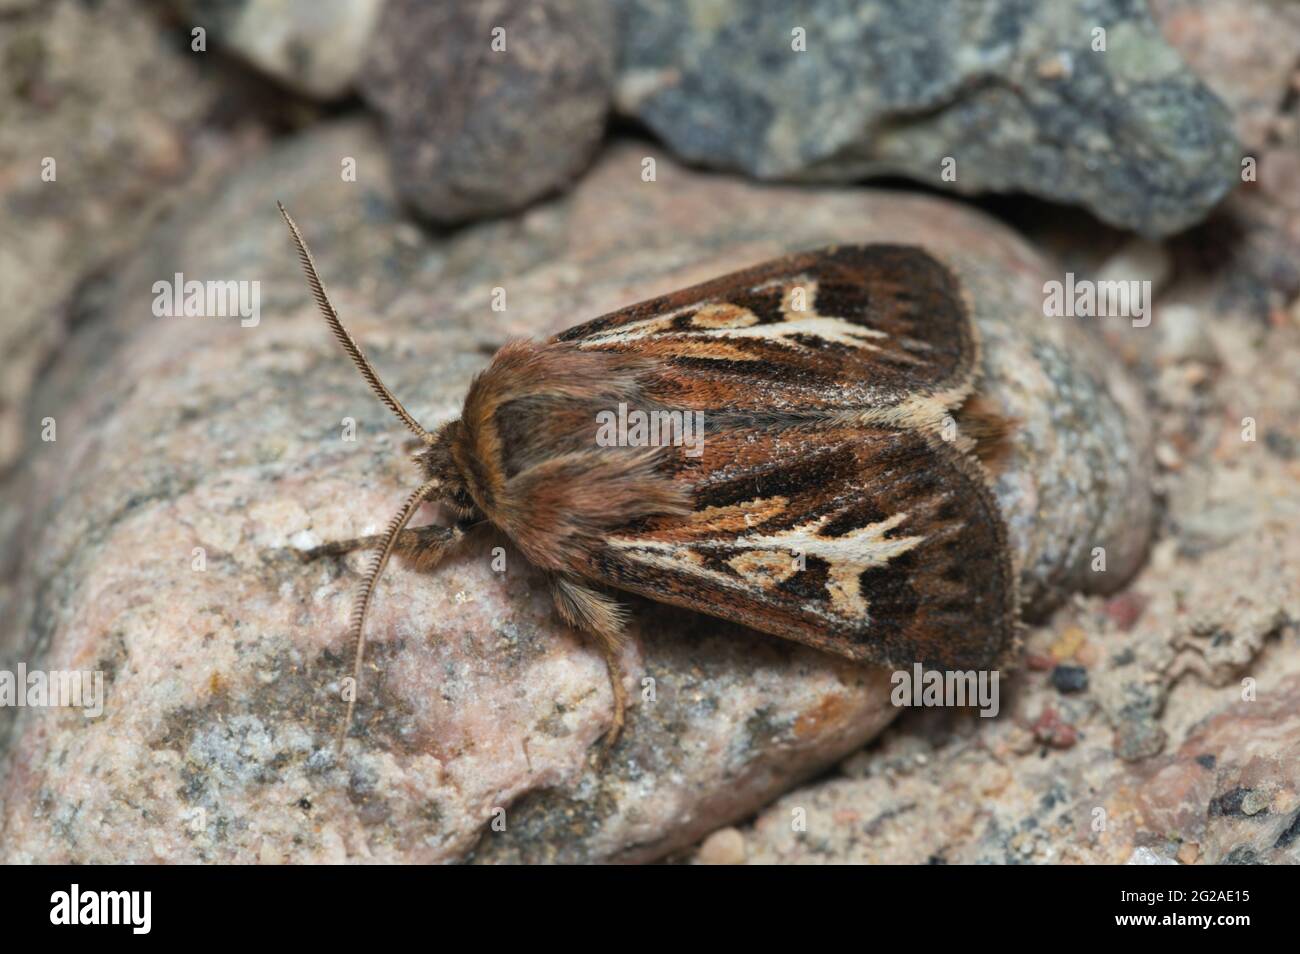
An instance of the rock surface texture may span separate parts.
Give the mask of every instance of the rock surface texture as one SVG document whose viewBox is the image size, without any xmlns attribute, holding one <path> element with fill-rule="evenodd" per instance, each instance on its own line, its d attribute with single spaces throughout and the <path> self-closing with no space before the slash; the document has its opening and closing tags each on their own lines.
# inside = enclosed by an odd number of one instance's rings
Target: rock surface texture
<svg viewBox="0 0 1300 954">
<path fill-rule="evenodd" d="M 197 26 L 207 31 L 208 49 L 221 48 L 301 94 L 320 99 L 333 99 L 349 93 L 360 71 L 370 39 L 386 0 L 174 0 L 187 36 Z"/>
<path fill-rule="evenodd" d="M 451 223 L 509 212 L 570 184 L 587 165 L 603 132 L 612 96 L 616 42 L 612 12 L 605 0 L 540 0 L 519 5 L 501 0 L 427 3 L 422 0 L 389 0 L 372 44 L 362 85 L 366 98 L 384 118 L 398 191 L 417 211 L 434 222 Z"/>
<path fill-rule="evenodd" d="M 91 7 L 71 0 L 53 0 L 8 12 L 0 21 L 0 287 L 4 290 L 4 308 L 0 310 L 0 472 L 12 464 L 24 444 L 20 418 L 30 388 L 39 371 L 62 344 L 76 318 L 65 307 L 80 285 L 96 283 L 115 254 L 135 243 L 158 216 L 160 195 L 192 175 L 201 162 L 189 149 L 190 140 L 218 95 L 215 82 L 162 39 L 147 12 L 126 0 L 111 0 Z M 211 140 L 206 151 L 208 161 L 222 151 Z"/>
<path fill-rule="evenodd" d="M 870 175 L 903 175 L 933 187 L 968 193 L 1019 191 L 1087 208 L 1107 222 L 1159 237 L 1196 223 L 1237 181 L 1238 152 L 1228 111 L 1162 38 L 1141 0 L 1037 3 L 931 0 L 813 0 L 794 9 L 787 5 L 697 0 L 618 0 L 621 55 L 617 99 L 619 110 L 648 124 L 680 157 L 765 178 L 811 178 L 844 182 Z"/>
<path fill-rule="evenodd" d="M 968 283 L 984 339 L 989 394 L 1020 422 L 1020 448 L 998 484 L 1033 607 L 1043 613 L 1070 589 L 1113 590 L 1145 551 L 1150 518 L 1148 432 L 1142 401 L 1087 328 L 1042 316 L 1042 280 L 1052 269 L 1011 232 L 984 215 L 939 199 L 860 190 L 761 187 L 683 169 L 659 156 L 657 181 L 642 180 L 644 145 L 613 145 L 573 193 L 513 220 L 482 224 L 434 241 L 400 217 L 375 128 L 349 121 L 295 137 L 184 204 L 95 298 L 93 315 L 39 383 L 31 413 L 59 419 L 59 440 L 32 453 L 11 485 L 28 503 L 6 542 L 26 555 L 3 662 L 104 671 L 108 685 L 103 717 L 62 710 L 6 710 L 0 851 L 5 861 L 650 860 L 685 848 L 716 827 L 742 821 L 788 788 L 850 754 L 894 719 L 886 671 L 854 666 L 729 625 L 632 599 L 632 639 L 624 657 L 632 706 L 624 736 L 601 769 L 590 758 L 611 712 L 601 656 L 555 618 L 542 580 L 514 551 L 487 537 L 431 574 L 392 565 L 378 589 L 354 737 L 341 757 L 332 749 L 347 616 L 365 555 L 305 563 L 299 553 L 319 543 L 377 531 L 416 481 L 400 426 L 374 401 L 315 313 L 273 202 L 281 198 L 303 226 L 335 304 L 392 388 L 427 427 L 456 415 L 470 377 L 509 336 L 550 334 L 601 312 L 791 250 L 842 241 L 915 241 L 948 259 Z M 151 285 L 179 271 L 196 280 L 260 280 L 261 320 L 153 317 Z M 713 839 L 716 858 L 735 860 L 737 836 Z M 1112 554 L 1105 575 L 1089 568 L 1093 545 Z M 339 179 L 342 156 L 356 159 L 357 182 Z"/>
</svg>

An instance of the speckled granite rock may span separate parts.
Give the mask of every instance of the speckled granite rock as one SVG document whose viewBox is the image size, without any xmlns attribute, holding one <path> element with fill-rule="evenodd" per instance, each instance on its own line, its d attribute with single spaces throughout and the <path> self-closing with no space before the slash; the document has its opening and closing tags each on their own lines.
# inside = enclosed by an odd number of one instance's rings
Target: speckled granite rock
<svg viewBox="0 0 1300 954">
<path fill-rule="evenodd" d="M 1040 602 L 1081 574 L 1074 541 L 1086 539 L 1124 555 L 1140 553 L 1147 534 L 1143 407 L 1079 326 L 1041 317 L 1042 262 L 1009 231 L 974 211 L 931 198 L 886 193 L 766 188 L 684 170 L 660 158 L 656 183 L 641 181 L 643 145 L 611 149 L 572 195 L 514 220 L 481 224 L 436 244 L 397 217 L 377 138 L 367 125 L 325 127 L 282 146 L 167 224 L 122 271 L 37 393 L 33 413 L 58 416 L 61 439 L 33 454 L 12 499 L 25 499 L 26 524 L 7 542 L 24 551 L 23 596 L 3 659 L 105 670 L 110 686 L 102 720 L 58 710 L 20 710 L 3 770 L 0 850 L 6 860 L 634 860 L 660 857 L 753 810 L 868 740 L 894 717 L 885 671 L 855 666 L 709 619 L 636 601 L 626 664 L 633 703 L 626 732 L 601 772 L 587 764 L 611 705 L 599 655 L 555 619 L 540 579 L 510 550 L 504 573 L 493 571 L 490 539 L 428 575 L 394 565 L 378 590 L 355 738 L 340 761 L 329 746 L 347 613 L 364 555 L 303 565 L 296 550 L 379 528 L 414 479 L 399 426 L 371 398 L 314 313 L 273 204 L 282 198 L 304 227 L 336 304 L 394 389 L 427 426 L 456 415 L 467 380 L 507 336 L 549 334 L 590 315 L 798 247 L 848 239 L 922 242 L 951 260 L 972 285 L 989 367 L 1009 376 L 993 393 L 1021 420 L 1023 448 L 998 488 L 1029 575 L 1041 575 Z M 262 320 L 248 329 L 232 319 L 157 319 L 150 314 L 152 283 L 179 270 L 189 277 L 262 281 Z M 1078 459 L 1112 470 L 1112 494 L 1085 482 Z M 359 182 L 340 181 L 340 156 L 356 158 Z M 1119 585 L 1117 555 L 1092 586 Z M 491 311 L 493 287 L 507 289 L 507 310 Z M 356 442 L 341 440 L 343 417 L 356 420 Z"/>
<path fill-rule="evenodd" d="M 1218 312 L 1247 315 L 1275 324 L 1300 292 L 1300 100 L 1300 68 L 1295 51 L 1300 48 L 1300 5 L 1271 0 L 1154 0 L 1151 8 L 1167 38 L 1209 86 L 1229 104 L 1245 152 L 1242 185 L 1205 225 L 1184 236 L 1175 247 L 1181 279 L 1178 300 L 1207 303 Z"/>
<path fill-rule="evenodd" d="M 383 114 L 399 193 L 424 216 L 436 222 L 455 222 L 513 211 L 572 183 L 600 142 L 612 95 L 615 39 L 612 11 L 604 0 L 537 0 L 523 5 L 501 0 L 445 0 L 435 5 L 418 0 L 389 0 L 371 47 L 362 87 L 367 100 Z"/>
<path fill-rule="evenodd" d="M 1129 770 L 1110 758 L 1086 706 L 1067 710 L 1064 717 L 1076 720 L 1084 741 L 1067 752 L 1045 751 L 1035 743 L 1027 726 L 1039 701 L 1017 698 L 1016 717 L 978 726 L 933 713 L 890 729 L 870 758 L 853 756 L 841 777 L 789 793 L 729 840 L 729 857 L 754 863 L 989 864 L 1020 863 L 1124 863 L 1143 850 L 1169 864 L 1300 863 L 1300 791 L 1294 769 L 1300 754 L 1300 680 L 1292 664 L 1290 679 L 1267 678 L 1256 702 L 1241 702 L 1231 688 L 1212 693 L 1199 688 L 1192 708 L 1206 712 L 1175 753 Z M 708 864 L 712 854 L 701 849 L 695 859 Z M 1295 631 L 1291 631 L 1289 653 L 1295 652 Z"/>
<path fill-rule="evenodd" d="M 680 156 L 768 178 L 808 177 L 847 182 L 868 175 L 897 174 L 964 193 L 1019 191 L 1087 207 L 1105 221 L 1156 236 L 1175 232 L 1199 220 L 1237 181 L 1237 153 L 1228 112 L 1161 38 L 1141 0 L 1067 0 L 1051 3 L 919 0 L 814 0 L 798 7 L 690 0 L 619 0 L 622 53 L 617 104 L 622 111 L 649 124 Z M 1105 51 L 1094 50 L 1096 29 L 1105 30 Z M 955 178 L 943 174 L 948 157 L 955 159 Z"/>
<path fill-rule="evenodd" d="M 1296 717 L 1300 681 L 1272 683 L 1257 703 L 1226 702 L 1222 693 L 1216 710 L 1190 735 L 1177 754 L 1130 774 L 1117 774 L 1102 750 L 1084 745 L 1067 757 L 1055 752 L 1044 758 L 1033 744 L 1017 739 L 1026 730 L 1005 719 L 992 726 L 911 725 L 909 733 L 891 731 L 864 777 L 844 777 L 786 795 L 745 828 L 731 851 L 753 863 L 868 863 L 877 864 L 972 863 L 1125 863 L 1141 850 L 1150 852 L 1167 864 L 1296 863 L 1300 860 L 1300 795 L 1293 769 L 1300 752 L 1300 729 Z M 796 832 L 791 821 L 802 810 L 807 829 Z"/>
<path fill-rule="evenodd" d="M 349 92 L 361 68 L 367 46 L 384 4 L 384 0 L 171 0 L 187 22 L 186 36 L 196 26 L 207 30 L 208 51 L 219 46 L 302 94 L 322 99 L 334 99 Z"/>
<path fill-rule="evenodd" d="M 1297 52 L 1300 48 L 1300 7 L 1289 0 L 1150 0 L 1151 14 L 1167 40 L 1189 66 L 1229 106 L 1239 141 L 1249 148 L 1267 142 L 1274 129 L 1277 113 L 1298 70 Z"/>
</svg>

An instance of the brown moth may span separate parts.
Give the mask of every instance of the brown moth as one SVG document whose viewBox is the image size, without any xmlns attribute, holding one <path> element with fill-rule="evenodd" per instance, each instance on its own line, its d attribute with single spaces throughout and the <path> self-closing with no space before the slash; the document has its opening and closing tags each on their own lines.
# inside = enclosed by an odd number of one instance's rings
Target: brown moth
<svg viewBox="0 0 1300 954">
<path fill-rule="evenodd" d="M 325 545 L 316 554 L 376 546 L 352 617 L 353 679 L 359 680 L 365 619 L 379 575 L 394 552 L 425 568 L 434 566 L 476 524 L 491 523 L 551 578 L 556 608 L 566 622 L 596 638 L 609 668 L 615 706 L 607 743 L 622 729 L 626 700 L 617 659 L 627 612 L 603 590 L 617 589 L 726 619 L 856 661 L 951 670 L 995 668 L 1010 658 L 1017 628 L 1017 576 L 988 472 L 1005 449 L 1008 425 L 971 397 L 978 364 L 978 338 L 970 307 L 953 272 L 920 247 L 852 244 L 792 255 L 605 315 L 542 342 L 512 341 L 501 348 L 469 387 L 461 417 L 430 433 L 420 426 L 379 378 L 330 305 L 298 228 L 281 205 L 319 309 L 373 391 L 426 445 L 415 457 L 423 478 L 381 536 Z M 629 431 L 617 442 L 603 432 L 616 408 L 620 420 L 703 421 L 702 449 Z M 458 518 L 452 526 L 405 529 L 423 501 L 442 501 Z M 355 702 L 350 697 L 342 731 L 346 735 Z"/>
</svg>

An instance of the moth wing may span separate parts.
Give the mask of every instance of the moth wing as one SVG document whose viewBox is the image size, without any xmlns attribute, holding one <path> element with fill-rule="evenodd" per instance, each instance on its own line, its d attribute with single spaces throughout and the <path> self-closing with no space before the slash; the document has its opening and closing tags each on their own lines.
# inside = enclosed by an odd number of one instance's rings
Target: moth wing
<svg viewBox="0 0 1300 954">
<path fill-rule="evenodd" d="M 897 666 L 916 663 L 939 669 L 989 669 L 1008 658 L 1014 642 L 1017 593 L 1003 519 L 980 466 L 938 438 L 913 430 L 822 424 L 777 428 L 736 427 L 708 434 L 704 458 L 674 456 L 674 480 L 689 489 L 695 508 L 688 516 L 652 518 L 620 529 L 586 555 L 582 574 L 649 598 L 726 618 L 851 659 Z"/>
<path fill-rule="evenodd" d="M 629 352 L 663 362 L 668 369 L 655 398 L 672 407 L 797 413 L 855 410 L 884 423 L 907 423 L 895 410 L 906 406 L 953 407 L 968 394 L 977 363 L 978 341 L 967 298 L 955 273 L 928 252 L 912 246 L 874 244 L 837 246 L 782 258 L 608 314 L 562 333 L 555 338 L 588 349 Z"/>
</svg>

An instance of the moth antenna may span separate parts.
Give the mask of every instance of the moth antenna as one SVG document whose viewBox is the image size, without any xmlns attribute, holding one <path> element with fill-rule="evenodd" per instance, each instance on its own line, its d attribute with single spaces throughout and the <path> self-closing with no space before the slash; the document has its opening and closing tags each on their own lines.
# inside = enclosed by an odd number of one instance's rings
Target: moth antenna
<svg viewBox="0 0 1300 954">
<path fill-rule="evenodd" d="M 364 624 L 378 579 L 382 573 L 394 549 L 398 535 L 405 527 L 419 506 L 441 482 L 436 478 L 428 481 L 412 493 L 389 523 L 381 543 L 364 578 L 354 603 L 349 631 L 350 640 L 353 647 L 353 665 L 352 670 L 353 688 L 338 735 L 338 749 L 341 753 L 352 720 L 358 690 L 364 650 Z"/>
<path fill-rule="evenodd" d="M 339 343 L 351 358 L 373 391 L 406 426 L 427 444 L 433 444 L 433 438 L 412 416 L 382 381 L 360 347 L 342 323 L 326 294 L 317 272 L 314 260 L 298 227 L 282 203 L 277 201 L 277 206 L 291 234 L 310 288 L 321 312 Z"/>
</svg>

